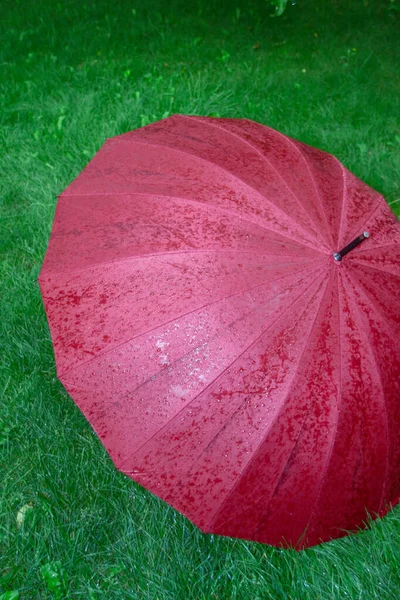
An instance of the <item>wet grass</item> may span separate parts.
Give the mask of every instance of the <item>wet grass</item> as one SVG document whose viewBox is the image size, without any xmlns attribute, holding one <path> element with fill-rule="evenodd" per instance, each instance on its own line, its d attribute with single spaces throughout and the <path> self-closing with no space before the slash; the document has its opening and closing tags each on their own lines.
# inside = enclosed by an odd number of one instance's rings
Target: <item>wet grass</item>
<svg viewBox="0 0 400 600">
<path fill-rule="evenodd" d="M 394 211 L 400 214 L 400 62 L 398 36 L 400 18 L 398 2 L 324 2 L 298 1 L 279 19 L 271 18 L 265 1 L 205 2 L 133 2 L 23 0 L 10 2 L 1 1 L 0 164 L 0 236 L 2 299 L 0 306 L 0 599 L 49 599 L 53 598 L 181 600 L 268 599 L 396 599 L 400 597 L 400 508 L 373 524 L 363 533 L 299 553 L 202 534 L 183 517 L 113 469 L 108 456 L 79 411 L 57 381 L 49 334 L 36 280 L 48 240 L 57 196 L 75 177 L 106 138 L 176 113 L 252 118 L 337 155 L 349 169 L 386 196 Z"/>
</svg>

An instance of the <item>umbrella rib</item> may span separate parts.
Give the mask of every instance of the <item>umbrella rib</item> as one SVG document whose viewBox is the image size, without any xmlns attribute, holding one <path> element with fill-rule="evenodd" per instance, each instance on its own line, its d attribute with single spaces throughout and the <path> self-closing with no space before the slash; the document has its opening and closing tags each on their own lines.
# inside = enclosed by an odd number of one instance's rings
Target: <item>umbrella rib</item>
<svg viewBox="0 0 400 600">
<path fill-rule="evenodd" d="M 290 137 L 286 136 L 278 130 L 273 129 L 276 133 L 289 143 L 297 152 L 300 156 L 305 164 L 309 173 L 313 186 L 315 190 L 317 199 L 323 215 L 330 243 L 332 244 L 333 240 L 331 234 L 331 230 L 327 219 L 327 215 L 324 208 L 324 202 L 323 202 L 314 177 L 310 168 L 309 163 L 302 151 L 300 147 L 295 144 Z"/>
<path fill-rule="evenodd" d="M 247 288 L 230 295 L 221 297 L 211 302 L 205 304 L 190 311 L 184 313 L 167 321 L 163 322 L 152 328 L 134 336 L 115 346 L 101 353 L 67 369 L 60 374 L 60 376 L 72 371 L 77 368 L 89 363 L 98 358 L 103 357 L 108 354 L 142 336 L 151 333 L 159 328 L 175 322 L 179 319 L 195 313 L 211 306 L 225 300 L 248 293 L 272 283 L 288 277 L 292 277 L 293 273 L 289 274 L 272 279 L 253 287 Z M 297 270 L 296 273 L 301 273 L 312 267 L 304 267 L 304 268 Z"/>
<path fill-rule="evenodd" d="M 283 401 L 281 407 L 271 423 L 265 435 L 259 443 L 254 451 L 245 468 L 225 497 L 220 504 L 210 521 L 207 527 L 212 529 L 223 507 L 235 491 L 250 467 L 253 458 L 262 446 L 270 430 L 274 425 L 279 417 L 284 407 L 292 386 L 290 385 Z M 267 508 L 262 515 L 266 514 L 268 507 L 274 496 L 279 486 L 286 468 L 297 446 L 310 410 L 308 409 L 304 419 L 289 456 L 282 468 L 276 484 L 268 502 Z M 236 413 L 241 409 L 242 404 L 233 414 L 205 449 L 202 454 L 204 453 L 215 439 L 223 430 Z M 241 506 L 241 514 L 246 513 L 247 509 L 254 506 L 254 502 L 250 502 L 245 508 Z M 232 517 L 228 517 L 219 523 L 219 527 L 225 526 L 230 521 Z M 259 522 L 251 532 L 251 535 L 254 536 L 262 525 Z M 264 498 L 265 493 L 256 500 L 256 505 Z M 293 375 L 294 380 L 297 371 Z"/>
<path fill-rule="evenodd" d="M 334 244 L 333 240 L 330 223 L 329 225 L 327 214 L 324 207 L 327 204 L 323 202 L 314 177 L 310 168 L 309 163 L 302 151 L 302 150 L 291 141 L 290 138 L 287 138 L 293 146 L 293 147 L 297 149 L 300 155 L 303 159 L 306 165 L 310 175 L 310 178 L 313 184 L 321 211 L 323 219 L 325 223 L 327 234 L 328 234 L 329 242 L 332 246 L 333 242 Z"/>
<path fill-rule="evenodd" d="M 386 448 L 386 461 L 385 474 L 383 480 L 381 497 L 379 504 L 378 513 L 381 509 L 384 496 L 387 476 L 389 471 L 389 418 L 384 395 L 384 388 L 381 374 L 381 370 L 376 359 L 376 356 L 371 343 L 371 337 L 365 334 L 364 328 L 360 327 L 359 329 L 364 340 L 365 345 L 369 348 L 369 354 L 375 365 L 379 380 L 379 384 L 382 392 L 383 403 L 383 410 L 385 417 Z M 376 307 L 361 288 L 358 288 L 360 293 L 371 308 Z M 364 315 L 364 311 L 360 310 L 358 314 Z M 349 280 L 354 278 L 348 273 Z M 354 299 L 355 297 L 354 291 L 352 295 Z"/>
<path fill-rule="evenodd" d="M 243 183 L 247 187 L 271 204 L 277 210 L 285 216 L 285 218 L 292 222 L 296 229 L 300 229 L 306 233 L 308 238 L 312 238 L 326 247 L 326 242 L 317 232 L 316 234 L 311 231 L 305 231 L 297 222 L 293 220 L 289 213 L 286 212 L 271 200 L 271 199 L 264 195 L 252 185 L 239 176 L 234 172 L 219 164 L 211 161 L 210 159 L 204 158 L 194 153 L 179 149 L 173 146 L 167 146 L 160 143 L 147 141 L 137 141 L 133 139 L 127 140 L 119 140 L 119 143 L 147 146 L 151 146 L 161 148 L 165 148 L 170 147 L 175 152 L 183 154 L 187 156 L 191 156 L 198 160 L 212 165 L 218 169 L 224 171 L 234 178 Z M 289 188 L 288 188 L 294 197 L 298 202 L 297 198 Z M 79 195 L 77 194 L 71 193 L 65 195 Z M 305 212 L 305 216 L 309 218 L 309 215 Z M 302 208 L 301 203 L 300 206 Z"/>
<path fill-rule="evenodd" d="M 278 176 L 285 186 L 287 188 L 307 217 L 310 217 L 299 197 L 295 194 L 286 181 L 276 168 L 260 150 L 256 146 L 232 131 L 209 121 L 204 121 L 199 119 L 195 116 L 187 117 L 189 116 L 182 115 L 183 118 L 187 118 L 193 120 L 204 123 L 208 126 L 221 130 L 238 139 L 243 143 L 247 145 L 261 157 L 272 169 Z M 325 239 L 320 235 L 316 237 L 318 237 L 325 243 L 326 243 Z"/>
<path fill-rule="evenodd" d="M 340 218 L 338 231 L 337 244 L 340 244 L 343 226 L 345 215 L 345 202 L 347 204 L 348 197 L 346 181 L 347 179 L 346 174 L 346 170 L 340 161 L 336 159 L 341 168 L 342 174 L 343 185 L 342 196 L 342 200 Z"/>
<path fill-rule="evenodd" d="M 352 232 L 348 234 L 348 239 L 352 239 L 356 236 L 358 232 L 365 230 L 367 224 L 369 220 L 373 218 L 373 217 L 380 207 L 383 199 L 384 203 L 385 201 L 382 196 L 378 194 L 376 202 L 378 203 L 373 207 L 370 213 L 366 216 L 363 222 L 355 227 Z M 340 222 L 339 228 L 338 243 L 339 244 L 342 235 L 342 231 L 344 224 L 344 210 L 345 198 L 347 203 L 348 196 L 347 177 L 347 171 L 339 160 L 335 157 L 334 157 L 337 162 L 340 166 L 342 170 L 343 174 L 343 183 L 344 189 L 342 206 Z M 344 246 L 344 239 L 343 244 Z"/>
<path fill-rule="evenodd" d="M 377 303 L 375 299 L 370 297 L 370 294 L 366 291 L 365 286 L 361 280 L 357 276 L 353 271 L 352 275 L 353 279 L 357 280 L 363 291 L 364 296 L 368 298 L 371 305 L 375 307 L 376 310 L 379 314 L 384 320 L 387 315 L 379 304 Z M 388 333 L 389 337 L 392 337 L 394 342 L 398 343 L 397 331 L 392 326 L 388 326 Z M 359 265 L 363 268 L 373 268 L 371 267 L 365 267 L 365 265 Z M 389 273 L 385 272 L 386 276 Z M 397 275 L 394 276 L 398 277 Z"/>
<path fill-rule="evenodd" d="M 368 265 L 364 263 L 360 260 L 355 257 L 351 257 L 352 261 L 357 263 L 361 267 L 367 270 L 371 270 L 378 271 L 387 275 L 390 275 L 397 278 L 400 278 L 400 273 L 395 273 L 389 270 L 381 268 L 377 266 Z"/>
<path fill-rule="evenodd" d="M 268 512 L 268 508 L 282 480 L 283 475 L 298 445 L 298 443 L 303 432 L 305 424 L 308 418 L 310 411 L 310 407 L 309 407 L 304 418 L 299 432 L 288 457 L 280 472 L 277 483 L 275 485 L 272 493 L 268 492 L 270 496 L 267 507 L 262 514 L 260 522 L 265 514 Z M 217 516 L 222 509 L 223 505 L 226 503 L 234 489 L 241 481 L 248 468 L 246 467 L 236 484 L 230 491 L 227 496 L 220 505 L 217 511 L 212 518 L 208 527 L 212 527 L 212 525 L 215 521 Z M 257 505 L 262 501 L 266 494 L 264 493 L 254 502 L 250 502 L 245 506 L 241 506 L 241 514 L 245 514 L 249 508 L 253 508 L 255 503 Z M 285 405 L 285 401 L 284 401 L 281 409 L 275 417 L 270 426 L 271 429 L 279 417 Z M 229 517 L 219 522 L 219 527 L 223 527 L 233 519 Z M 253 536 L 258 532 L 262 523 L 258 523 L 252 531 L 251 534 Z M 265 436 L 259 444 L 253 454 L 253 457 L 265 441 Z M 290 386 L 288 392 L 285 396 L 285 400 L 286 400 L 292 386 Z M 237 516 L 232 518 L 236 520 Z M 250 458 L 249 465 L 251 462 Z M 296 373 L 294 375 L 295 378 Z"/>
<path fill-rule="evenodd" d="M 108 354 L 142 336 L 151 333 L 159 328 L 177 321 L 176 317 L 157 326 L 139 334 L 117 345 L 106 351 L 88 359 L 78 365 L 79 368 L 91 362 Z M 196 312 L 203 310 L 208 307 L 221 301 L 253 291 L 266 285 L 273 281 L 277 281 L 293 275 L 284 275 L 286 276 L 279 277 L 262 284 L 247 289 L 225 297 L 220 298 L 213 302 L 208 303 L 184 314 L 179 316 L 178 319 L 180 319 Z M 153 374 L 146 380 L 139 385 L 134 391 L 138 389 L 152 378 L 162 372 L 165 369 L 161 369 Z M 184 357 L 188 355 L 196 349 L 201 347 L 204 343 L 184 354 L 170 364 L 173 364 Z M 68 369 L 61 374 L 60 374 L 59 378 L 69 372 L 70 374 L 77 366 L 73 366 L 72 368 Z M 306 271 L 307 268 L 300 270 L 299 272 Z"/>
<path fill-rule="evenodd" d="M 262 522 L 263 518 L 267 515 L 270 505 L 283 480 L 287 468 L 299 444 L 299 442 L 304 430 L 311 411 L 311 402 L 302 423 L 300 430 L 296 438 L 295 442 L 285 463 L 283 466 L 275 486 L 271 494 L 267 504 L 263 512 L 262 513 L 258 523 L 250 535 L 256 536 L 262 526 Z M 264 494 L 256 501 L 258 505 L 266 495 Z"/>
<path fill-rule="evenodd" d="M 264 336 L 266 332 L 278 322 L 290 309 L 304 293 L 304 291 L 298 295 L 289 306 L 271 323 L 270 323 L 266 329 L 262 331 L 260 335 L 244 350 L 226 367 L 223 370 L 216 378 L 205 387 L 186 405 L 176 414 L 159 430 L 148 440 L 138 448 L 136 452 L 140 450 L 145 446 L 157 435 L 170 425 L 173 420 L 174 420 L 185 410 L 201 395 L 210 387 L 223 376 L 225 372 L 235 364 L 239 358 L 243 355 Z M 193 467 L 193 466 L 214 440 L 226 427 L 229 421 L 241 407 L 244 404 L 242 403 L 232 414 L 229 420 L 225 423 L 190 467 L 189 472 Z M 306 292 L 317 280 L 321 274 L 319 273 L 305 290 Z"/>
<path fill-rule="evenodd" d="M 231 209 L 221 208 L 214 204 L 202 202 L 198 200 L 191 199 L 180 196 L 169 195 L 149 192 L 138 192 L 126 193 L 122 192 L 114 193 L 102 193 L 63 193 L 59 198 L 71 196 L 76 197 L 109 196 L 133 196 L 140 195 L 148 197 L 151 196 L 162 198 L 172 198 L 183 201 L 190 204 L 198 205 L 206 209 L 211 208 L 218 212 L 221 212 L 226 214 L 232 216 L 239 221 L 244 221 L 252 225 L 256 225 L 264 230 L 283 237 L 291 242 L 296 241 L 296 243 L 324 254 L 326 254 L 326 252 L 315 247 L 312 243 L 308 244 L 295 238 L 290 237 L 286 234 L 269 227 L 265 226 L 264 222 L 259 222 L 245 217 L 240 213 L 235 212 Z M 301 227 L 296 224 L 296 229 L 300 229 L 308 238 L 310 233 L 306 231 Z"/>
<path fill-rule="evenodd" d="M 335 425 L 326 461 L 322 473 L 318 488 L 318 491 L 310 511 L 310 515 L 304 531 L 308 529 L 315 515 L 318 504 L 331 460 L 335 443 L 336 441 L 339 419 L 340 411 L 340 407 L 342 400 L 342 381 L 343 367 L 341 335 L 343 330 L 342 321 L 341 321 L 343 313 L 341 297 L 339 285 L 340 285 L 339 274 L 336 274 L 337 282 L 337 295 L 339 311 L 338 320 L 338 335 L 339 357 L 339 367 L 338 392 L 336 406 L 336 416 Z"/>
<path fill-rule="evenodd" d="M 382 202 L 386 202 L 382 196 L 378 194 L 376 201 L 377 203 L 375 207 L 371 210 L 370 214 L 366 216 L 364 220 L 360 226 L 357 226 L 357 229 L 354 229 L 352 235 L 350 236 L 350 240 L 351 239 L 356 236 L 358 232 L 363 231 L 367 229 L 367 225 L 369 221 L 373 218 L 376 212 L 381 208 Z"/>
<path fill-rule="evenodd" d="M 288 259 L 292 258 L 292 261 L 280 262 L 273 265 L 275 268 L 279 263 L 279 266 L 296 263 L 296 257 L 290 254 L 286 254 L 283 252 L 278 252 L 274 253 L 270 252 L 255 252 L 238 249 L 218 250 L 211 249 L 207 250 L 195 249 L 176 250 L 175 251 L 154 253 L 142 255 L 132 255 L 100 262 L 96 262 L 79 267 L 65 268 L 59 271 L 49 270 L 44 271 L 46 275 L 50 274 L 55 275 L 59 274 L 80 272 L 101 267 L 102 268 L 109 265 L 117 265 L 135 261 L 141 259 L 154 259 L 164 257 L 172 257 L 187 254 L 193 255 L 202 254 L 236 254 L 240 256 L 247 254 L 259 256 L 277 256 L 284 257 Z M 314 258 L 305 256 L 300 259 L 309 263 L 323 261 L 323 259 Z M 41 273 L 40 279 L 44 276 Z"/>
<path fill-rule="evenodd" d="M 312 333 L 320 311 L 323 300 L 324 299 L 328 282 L 327 282 L 317 310 L 305 343 L 303 347 L 301 355 L 298 360 L 296 369 L 284 399 L 281 406 L 270 425 L 267 431 L 253 452 L 252 456 L 243 472 L 221 503 L 211 520 L 209 526 L 215 521 L 223 506 L 232 495 L 251 466 L 252 459 L 260 450 L 268 435 L 270 430 L 274 425 L 280 416 L 285 406 L 288 397 L 293 387 L 298 370 L 303 359 Z M 308 305 L 307 305 L 302 313 L 303 314 L 307 311 Z M 287 464 L 286 462 L 281 472 L 283 472 Z M 307 415 L 310 413 L 308 408 Z M 313 282 L 314 284 L 318 277 Z"/>
<path fill-rule="evenodd" d="M 380 245 L 378 246 L 374 246 L 368 249 L 368 252 L 372 252 L 383 248 L 395 248 L 400 247 L 400 238 L 398 243 L 396 243 L 392 242 L 392 243 Z M 353 252 L 353 256 L 356 256 L 356 253 Z"/>
<path fill-rule="evenodd" d="M 375 300 L 370 297 L 365 290 L 364 286 L 362 284 L 359 288 L 360 292 L 371 307 L 378 311 L 382 318 L 384 318 L 385 314 Z M 370 338 L 367 335 L 366 339 L 368 344 L 378 371 L 381 384 L 382 389 L 383 388 L 382 381 L 379 368 L 377 363 L 376 358 L 371 346 Z M 395 333 L 390 325 L 386 331 L 389 337 L 393 337 L 393 341 L 398 344 L 398 336 L 396 336 L 396 331 Z M 386 416 L 387 429 L 387 433 L 388 445 L 389 443 L 388 433 L 389 431 L 389 422 L 386 404 L 384 400 L 384 408 Z M 380 512 L 383 500 L 383 495 L 385 490 L 385 486 L 383 486 L 382 493 L 379 510 Z M 354 279 L 358 279 L 353 272 L 352 277 Z M 389 462 L 389 455 L 388 460 Z"/>
<path fill-rule="evenodd" d="M 209 526 L 209 528 L 216 519 L 222 508 L 222 507 L 231 496 L 247 472 L 251 465 L 252 459 L 255 456 L 262 446 L 271 429 L 279 418 L 286 403 L 286 401 L 293 386 L 293 382 L 295 378 L 307 344 L 307 341 L 306 344 L 303 348 L 301 356 L 296 369 L 293 375 L 291 384 L 290 384 L 280 408 L 270 424 L 267 431 L 257 446 L 249 460 L 248 464 L 242 473 L 221 503 L 211 519 Z M 225 424 L 218 432 L 204 450 L 202 454 L 209 448 L 219 434 L 224 430 L 232 419 L 234 415 L 240 411 L 243 405 L 243 402 L 234 412 Z M 309 413 L 309 409 L 308 409 L 299 434 L 296 439 L 295 445 L 291 451 L 290 456 L 291 456 L 304 426 L 305 421 Z M 284 464 L 281 474 L 285 470 L 287 463 Z M 229 518 L 221 523 L 224 524 L 229 521 Z M 307 309 L 308 304 L 303 311 L 302 316 Z M 199 460 L 200 456 L 195 461 Z M 315 321 L 316 320 L 317 316 L 316 314 Z M 276 490 L 278 483 L 275 488 Z M 273 492 L 271 499 L 274 494 Z"/>
<path fill-rule="evenodd" d="M 146 379 L 139 384 L 136 388 L 134 388 L 133 392 L 137 392 L 139 390 L 151 380 L 155 378 L 166 371 L 166 367 L 168 368 L 179 363 L 183 359 L 193 353 L 205 346 L 214 338 L 219 334 L 221 330 L 217 330 L 216 334 L 209 338 L 203 341 L 198 345 L 178 357 L 151 375 Z M 248 312 L 243 314 L 238 318 L 232 321 L 226 325 L 223 329 L 228 329 L 233 325 L 238 323 L 244 318 L 251 314 L 260 308 L 260 304 Z M 81 389 L 91 389 L 89 388 L 78 388 Z M 129 341 L 125 343 L 128 343 L 132 340 L 127 340 Z M 111 352 L 111 350 L 105 353 Z M 176 415 L 174 415 L 173 420 Z M 117 348 L 121 346 L 117 346 Z M 114 350 L 115 348 L 111 349 Z"/>
</svg>

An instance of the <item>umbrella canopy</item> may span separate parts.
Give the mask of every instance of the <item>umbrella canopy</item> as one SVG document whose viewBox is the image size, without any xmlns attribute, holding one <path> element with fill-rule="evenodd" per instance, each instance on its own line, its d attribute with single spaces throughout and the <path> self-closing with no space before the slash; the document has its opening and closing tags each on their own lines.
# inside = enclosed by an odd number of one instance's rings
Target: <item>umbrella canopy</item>
<svg viewBox="0 0 400 600">
<path fill-rule="evenodd" d="M 400 225 L 383 198 L 345 169 L 336 158 L 247 119 L 220 119 L 177 115 L 107 141 L 86 168 L 59 197 L 51 237 L 39 280 L 54 347 L 58 377 L 94 428 L 118 468 L 191 519 L 203 531 L 277 545 L 310 546 L 360 528 L 369 515 L 382 514 L 400 499 L 400 320 L 398 300 L 400 289 Z"/>
</svg>

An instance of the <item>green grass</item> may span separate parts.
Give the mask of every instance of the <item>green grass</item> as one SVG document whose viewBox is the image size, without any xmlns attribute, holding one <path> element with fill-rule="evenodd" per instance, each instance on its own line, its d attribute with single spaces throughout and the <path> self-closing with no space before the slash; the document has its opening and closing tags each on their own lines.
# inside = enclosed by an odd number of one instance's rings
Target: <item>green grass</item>
<svg viewBox="0 0 400 600">
<path fill-rule="evenodd" d="M 1 2 L 0 40 L 1 95 L 0 128 L 1 258 L 0 455 L 0 600 L 14 589 L 22 600 L 60 598 L 166 600 L 283 599 L 287 600 L 400 599 L 400 506 L 362 533 L 298 553 L 200 533 L 186 519 L 115 470 L 92 430 L 56 379 L 50 336 L 36 280 L 50 233 L 56 197 L 81 170 L 105 139 L 174 113 L 252 118 L 336 155 L 353 172 L 382 193 L 400 215 L 400 61 L 398 39 L 400 16 L 398 1 L 317 2 L 300 0 L 278 19 L 269 17 L 271 9 L 263 0 L 230 2 L 161 0 L 134 2 L 23 0 Z"/>
</svg>

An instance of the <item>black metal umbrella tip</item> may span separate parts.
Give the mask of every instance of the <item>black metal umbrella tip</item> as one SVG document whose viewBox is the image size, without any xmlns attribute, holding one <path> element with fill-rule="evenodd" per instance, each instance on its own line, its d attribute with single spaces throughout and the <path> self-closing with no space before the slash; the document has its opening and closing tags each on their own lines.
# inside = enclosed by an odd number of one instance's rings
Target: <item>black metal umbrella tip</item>
<svg viewBox="0 0 400 600">
<path fill-rule="evenodd" d="M 336 261 L 341 261 L 343 256 L 349 252 L 361 243 L 366 239 L 370 237 L 370 233 L 368 231 L 364 231 L 363 233 L 353 240 L 346 246 L 341 250 L 338 252 L 333 253 L 333 256 Z"/>
</svg>

